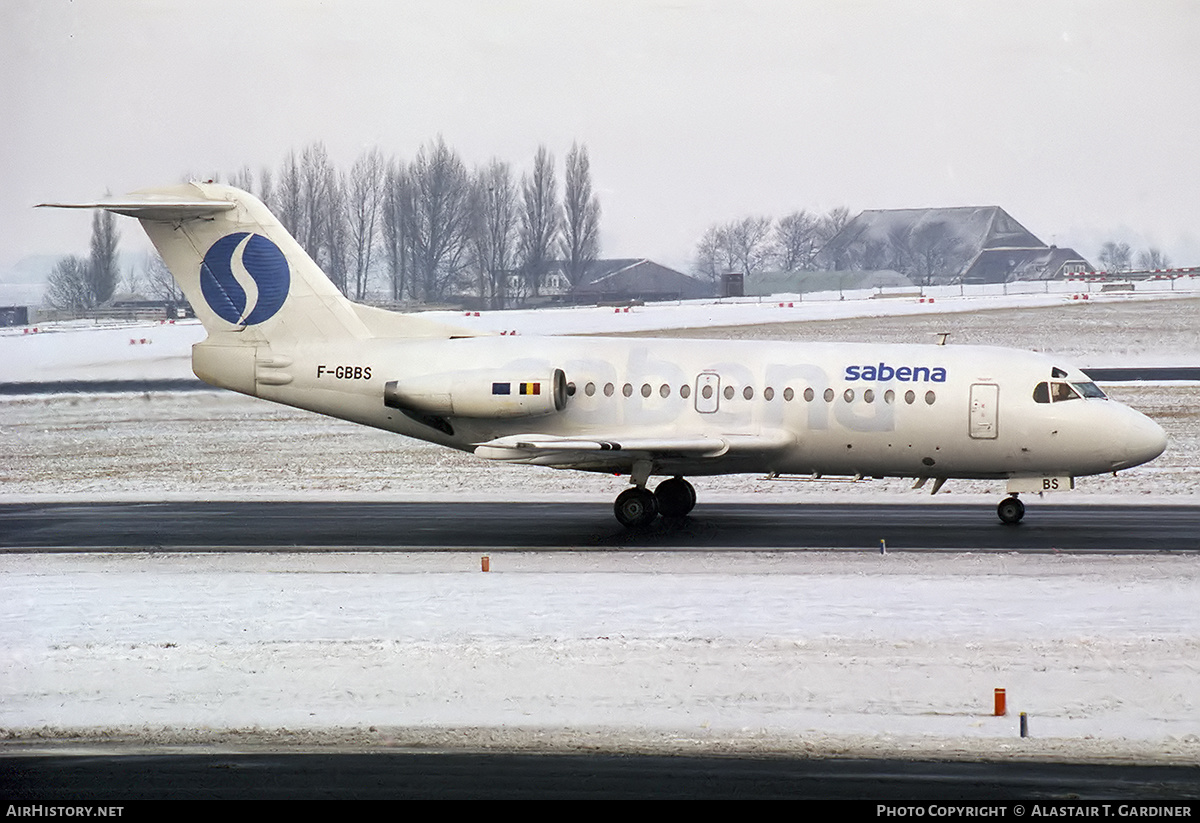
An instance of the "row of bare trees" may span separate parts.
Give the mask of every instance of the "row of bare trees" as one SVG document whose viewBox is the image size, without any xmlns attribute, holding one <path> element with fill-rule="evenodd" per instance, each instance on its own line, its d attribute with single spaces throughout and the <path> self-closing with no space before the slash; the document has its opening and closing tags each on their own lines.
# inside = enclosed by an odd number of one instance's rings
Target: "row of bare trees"
<svg viewBox="0 0 1200 823">
<path fill-rule="evenodd" d="M 484 305 L 497 308 L 515 304 L 540 291 L 547 271 L 559 264 L 572 286 L 579 284 L 599 251 L 599 201 L 593 191 L 587 146 L 573 145 L 566 159 L 566 189 L 560 197 L 553 154 L 539 146 L 531 171 L 516 179 L 510 163 L 495 159 L 470 171 L 458 153 L 440 137 L 421 147 L 411 161 L 387 159 L 374 147 L 361 153 L 348 172 L 336 169 L 321 142 L 288 154 L 277 172 L 265 168 L 256 181 L 247 168 L 229 177 L 230 184 L 257 193 L 342 292 L 359 301 L 380 292 L 392 300 L 437 303 L 452 295 L 475 294 Z"/>
<path fill-rule="evenodd" d="M 821 215 L 801 210 L 775 220 L 767 217 L 749 217 L 712 226 L 706 231 L 697 247 L 694 269 L 698 276 L 714 280 L 727 271 L 754 274 L 770 271 L 788 271 L 821 269 L 844 270 L 872 270 L 891 269 L 905 274 L 921 285 L 939 282 L 958 273 L 966 261 L 957 237 L 948 223 L 936 222 L 895 231 L 886 238 L 860 240 L 832 248 L 828 243 L 849 223 L 849 211 L 842 206 Z"/>
<path fill-rule="evenodd" d="M 1100 269 L 1109 272 L 1125 272 L 1134 270 L 1135 259 L 1131 246 L 1127 242 L 1109 241 L 1102 245 L 1098 260 Z M 1137 270 L 1150 271 L 1168 269 L 1172 267 L 1172 262 L 1160 249 L 1152 247 L 1136 254 L 1136 266 Z"/>
<path fill-rule="evenodd" d="M 845 226 L 849 219 L 848 209 L 840 207 L 821 215 L 802 210 L 775 220 L 768 217 L 748 217 L 711 226 L 703 235 L 697 247 L 693 269 L 697 276 L 714 281 L 727 272 L 755 274 L 770 270 L 792 271 L 814 268 L 816 255 L 825 244 Z"/>
</svg>

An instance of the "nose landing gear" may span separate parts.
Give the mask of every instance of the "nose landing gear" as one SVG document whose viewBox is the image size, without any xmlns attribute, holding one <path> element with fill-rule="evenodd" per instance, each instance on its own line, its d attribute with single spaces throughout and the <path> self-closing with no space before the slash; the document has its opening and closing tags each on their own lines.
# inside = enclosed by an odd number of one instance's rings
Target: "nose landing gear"
<svg viewBox="0 0 1200 823">
<path fill-rule="evenodd" d="M 1015 494 L 1002 501 L 997 508 L 997 513 L 1001 521 L 1008 525 L 1016 525 L 1023 517 L 1025 513 L 1025 509 L 1024 505 Z"/>
</svg>

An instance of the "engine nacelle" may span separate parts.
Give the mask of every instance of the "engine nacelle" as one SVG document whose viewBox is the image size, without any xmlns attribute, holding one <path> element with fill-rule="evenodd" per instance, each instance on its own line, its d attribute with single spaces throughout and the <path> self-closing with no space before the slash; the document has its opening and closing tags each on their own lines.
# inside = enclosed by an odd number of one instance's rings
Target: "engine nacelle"
<svg viewBox="0 0 1200 823">
<path fill-rule="evenodd" d="M 384 391 L 384 404 L 391 408 L 415 411 L 442 417 L 491 418 L 513 418 L 545 415 L 560 411 L 565 407 L 567 398 L 566 378 L 562 369 L 554 369 L 548 378 L 521 380 L 513 380 L 513 371 L 501 372 L 489 369 L 441 373 L 387 382 Z"/>
</svg>

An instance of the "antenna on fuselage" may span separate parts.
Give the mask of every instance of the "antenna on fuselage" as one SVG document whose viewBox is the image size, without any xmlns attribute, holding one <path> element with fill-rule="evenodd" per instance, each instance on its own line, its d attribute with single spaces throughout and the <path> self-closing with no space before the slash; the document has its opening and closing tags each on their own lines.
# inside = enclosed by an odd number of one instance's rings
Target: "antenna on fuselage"
<svg viewBox="0 0 1200 823">
<path fill-rule="evenodd" d="M 937 335 L 937 345 L 941 346 L 945 346 L 950 335 L 950 332 L 938 332 Z"/>
</svg>

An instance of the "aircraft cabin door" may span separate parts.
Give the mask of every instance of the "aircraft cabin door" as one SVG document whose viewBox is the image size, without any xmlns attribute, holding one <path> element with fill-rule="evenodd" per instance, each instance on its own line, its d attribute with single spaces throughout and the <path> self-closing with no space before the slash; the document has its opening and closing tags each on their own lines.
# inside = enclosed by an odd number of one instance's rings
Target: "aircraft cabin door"
<svg viewBox="0 0 1200 823">
<path fill-rule="evenodd" d="M 972 384 L 970 391 L 970 403 L 969 436 L 974 439 L 996 439 L 998 435 L 998 384 Z"/>
<path fill-rule="evenodd" d="M 717 373 L 705 372 L 697 375 L 695 390 L 695 410 L 700 413 L 713 413 L 717 411 L 719 406 L 720 377 Z"/>
</svg>

